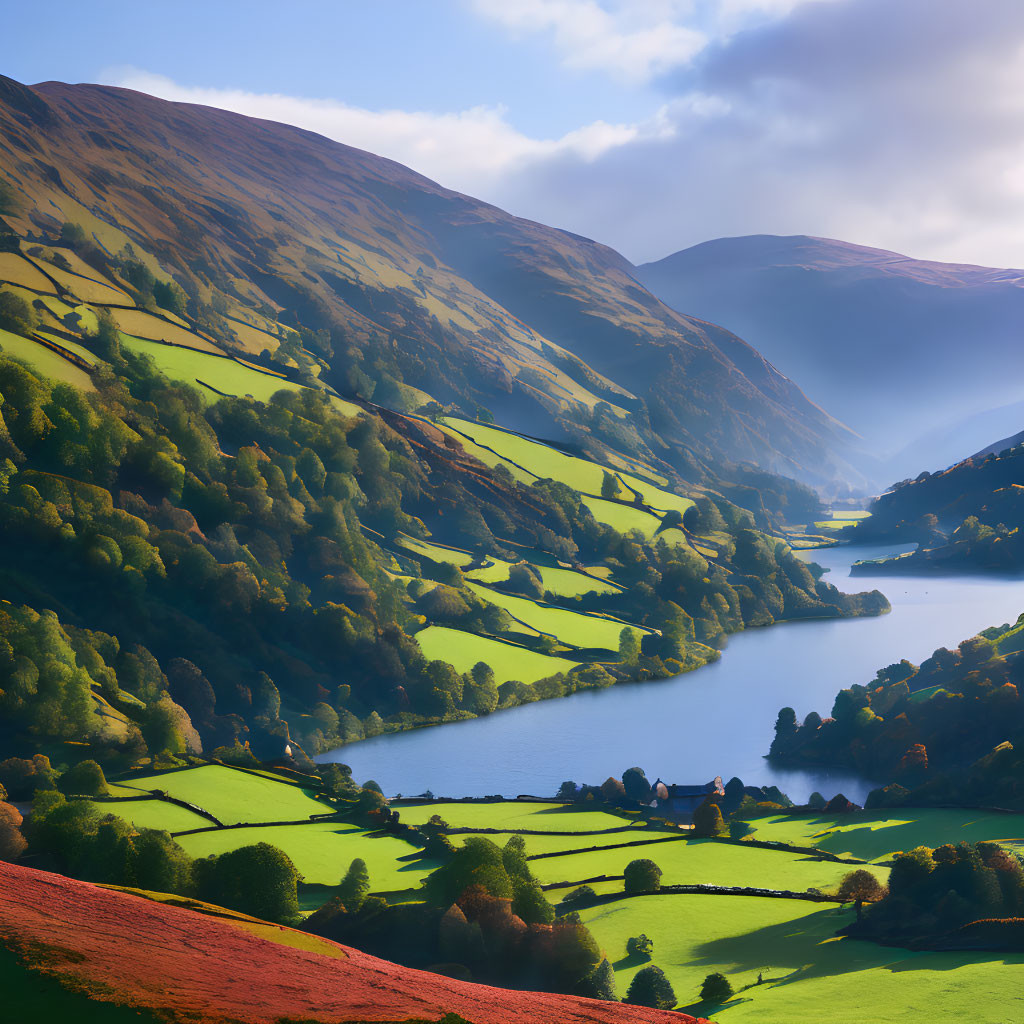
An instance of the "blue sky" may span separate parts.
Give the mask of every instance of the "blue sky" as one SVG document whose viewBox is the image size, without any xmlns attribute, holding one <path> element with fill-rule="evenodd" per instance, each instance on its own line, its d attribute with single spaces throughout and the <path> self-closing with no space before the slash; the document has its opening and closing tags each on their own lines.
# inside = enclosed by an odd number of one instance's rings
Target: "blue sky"
<svg viewBox="0 0 1024 1024">
<path fill-rule="evenodd" d="M 1019 0 L 368 0 L 149 2 L 57 2 L 16 5 L 4 13 L 10 40 L 2 72 L 28 84 L 49 79 L 122 85 L 178 100 L 212 104 L 301 126 L 401 161 L 447 185 L 533 218 L 600 239 L 640 262 L 713 237 L 761 232 L 821 234 L 940 260 L 1024 266 L 1024 4 Z"/>
</svg>

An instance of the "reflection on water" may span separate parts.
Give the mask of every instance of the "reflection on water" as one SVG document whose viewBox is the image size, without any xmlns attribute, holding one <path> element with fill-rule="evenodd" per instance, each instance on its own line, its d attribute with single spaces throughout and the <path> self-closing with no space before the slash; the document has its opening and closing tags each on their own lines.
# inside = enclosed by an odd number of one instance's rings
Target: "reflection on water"
<svg viewBox="0 0 1024 1024">
<path fill-rule="evenodd" d="M 848 592 L 879 588 L 889 598 L 894 611 L 878 618 L 797 622 L 751 630 L 733 637 L 718 663 L 670 680 L 626 685 L 533 704 L 478 719 L 367 740 L 318 757 L 350 763 L 358 780 L 375 779 L 388 795 L 420 793 L 428 789 L 439 795 L 553 794 L 563 780 L 597 783 L 634 765 L 669 782 L 700 783 L 720 774 L 726 779 L 736 775 L 749 784 L 775 784 L 799 802 L 816 789 L 829 797 L 840 791 L 860 803 L 872 787 L 871 782 L 840 771 L 777 769 L 765 761 L 779 707 L 791 705 L 801 718 L 813 709 L 826 716 L 838 689 L 873 679 L 876 670 L 906 657 L 917 664 L 939 646 L 953 646 L 984 627 L 1014 620 L 1024 608 L 1024 586 L 1021 582 L 987 578 L 903 578 L 847 577 L 852 561 L 893 553 L 890 547 L 839 547 L 809 553 L 829 573 L 826 579 Z"/>
</svg>

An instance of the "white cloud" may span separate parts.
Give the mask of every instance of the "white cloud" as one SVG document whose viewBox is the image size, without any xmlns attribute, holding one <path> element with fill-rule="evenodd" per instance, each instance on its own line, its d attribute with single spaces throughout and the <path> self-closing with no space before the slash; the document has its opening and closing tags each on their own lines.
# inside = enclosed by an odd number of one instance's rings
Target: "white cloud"
<svg viewBox="0 0 1024 1024">
<path fill-rule="evenodd" d="M 501 109 L 482 107 L 451 113 L 362 110 L 333 101 L 189 88 L 137 72 L 117 76 L 115 82 L 173 99 L 204 103 L 294 124 L 403 162 L 445 184 L 534 219 L 607 242 L 635 261 L 654 259 L 709 238 L 756 233 L 824 235 L 938 260 L 1016 267 L 1024 265 L 1024 7 L 1018 0 L 852 0 L 720 0 L 717 13 L 750 16 L 755 9 L 772 15 L 707 45 L 699 58 L 660 75 L 665 102 L 650 118 L 634 124 L 589 123 L 556 139 L 534 138 L 515 129 Z M 520 18 L 524 30 L 556 1 L 506 0 L 507 19 Z M 670 0 L 636 0 L 634 18 L 681 17 L 685 4 Z M 559 0 L 558 9 L 595 8 L 593 0 Z M 633 67 L 652 67 L 649 53 Z M 591 27 L 608 24 L 595 15 Z"/>
<path fill-rule="evenodd" d="M 373 111 L 330 100 L 181 85 L 168 78 L 132 68 L 104 72 L 103 83 L 144 92 L 167 100 L 213 106 L 254 117 L 286 123 L 310 130 L 342 143 L 394 159 L 454 189 L 479 194 L 527 164 L 567 156 L 586 162 L 596 159 L 609 150 L 636 140 L 645 130 L 642 126 L 594 121 L 555 139 L 535 139 L 518 131 L 507 120 L 503 109 L 480 106 L 452 113 L 438 113 L 396 110 Z"/>
<path fill-rule="evenodd" d="M 629 82 L 640 82 L 689 60 L 702 50 L 708 40 L 703 32 L 676 20 L 678 4 L 637 0 L 617 4 L 610 10 L 594 0 L 473 0 L 474 10 L 518 34 L 551 34 L 568 67 L 584 70 L 598 69 L 608 71 Z"/>
<path fill-rule="evenodd" d="M 472 9 L 518 36 L 530 35 L 549 36 L 562 56 L 564 65 L 572 69 L 605 71 L 629 84 L 642 83 L 693 60 L 711 43 L 753 23 L 783 16 L 802 4 L 832 2 L 836 0 L 469 0 Z"/>
</svg>

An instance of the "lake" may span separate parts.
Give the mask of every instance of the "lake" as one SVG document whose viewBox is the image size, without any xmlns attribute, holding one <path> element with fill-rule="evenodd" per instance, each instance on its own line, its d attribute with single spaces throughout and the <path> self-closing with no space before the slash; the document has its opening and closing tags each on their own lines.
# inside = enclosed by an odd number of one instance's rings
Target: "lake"
<svg viewBox="0 0 1024 1024">
<path fill-rule="evenodd" d="M 779 708 L 792 705 L 799 718 L 814 710 L 827 717 L 837 690 L 856 683 L 867 684 L 878 669 L 904 658 L 917 664 L 940 646 L 952 647 L 985 627 L 1014 621 L 1024 608 L 1024 582 L 990 577 L 921 578 L 848 576 L 852 561 L 895 553 L 892 547 L 846 546 L 810 551 L 807 558 L 830 570 L 825 578 L 846 592 L 880 589 L 891 601 L 892 613 L 874 618 L 802 621 L 749 630 L 731 637 L 720 662 L 667 680 L 630 684 L 539 702 L 477 719 L 373 738 L 319 756 L 317 760 L 349 763 L 357 781 L 376 780 L 387 795 L 432 793 L 448 796 L 553 794 L 564 779 L 595 784 L 636 764 L 651 778 L 688 785 L 738 775 L 747 785 L 777 785 L 798 803 L 817 790 L 829 797 L 838 792 L 861 804 L 874 783 L 843 771 L 780 769 L 765 761 Z"/>
</svg>

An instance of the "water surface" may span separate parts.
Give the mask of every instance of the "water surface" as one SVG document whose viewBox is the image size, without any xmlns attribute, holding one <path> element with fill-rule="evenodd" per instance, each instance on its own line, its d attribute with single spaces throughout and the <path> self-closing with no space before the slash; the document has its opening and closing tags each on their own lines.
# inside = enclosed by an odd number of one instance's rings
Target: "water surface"
<svg viewBox="0 0 1024 1024">
<path fill-rule="evenodd" d="M 951 647 L 983 628 L 1014 620 L 1024 608 L 1024 584 L 1019 580 L 965 577 L 938 578 L 848 577 L 852 561 L 894 553 L 892 547 L 847 547 L 810 551 L 810 558 L 831 570 L 825 578 L 846 592 L 879 589 L 890 599 L 893 611 L 881 617 L 784 623 L 733 635 L 717 663 L 672 679 L 614 687 L 536 703 L 473 720 L 369 739 L 320 756 L 318 761 L 340 760 L 352 766 L 357 780 L 375 779 L 387 795 L 431 792 L 453 796 L 553 794 L 563 780 L 596 783 L 638 764 L 650 778 L 688 784 L 737 775 L 749 784 L 776 784 L 798 802 L 816 789 L 829 797 L 840 791 L 860 803 L 874 783 L 840 771 L 775 769 L 765 759 L 779 707 L 792 705 L 800 718 L 814 710 L 827 717 L 838 689 L 872 680 L 877 669 L 906 658 L 917 664 L 940 646 Z"/>
</svg>

